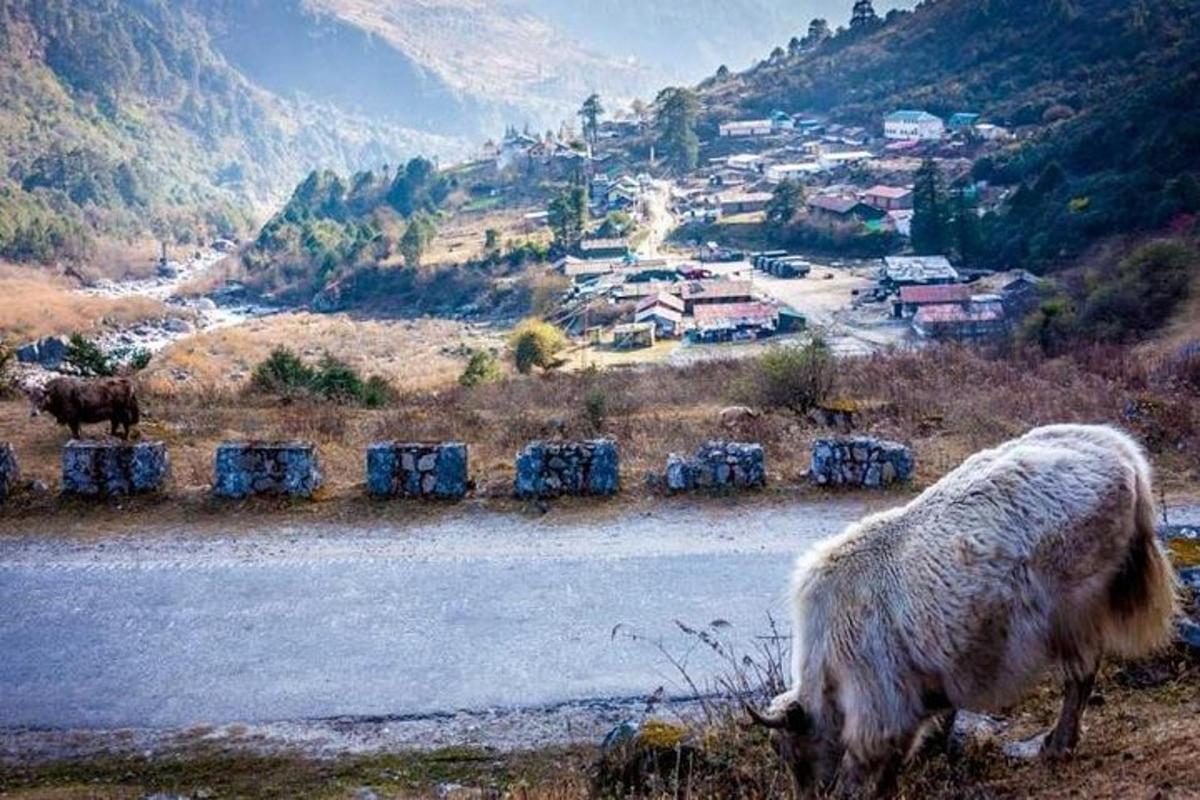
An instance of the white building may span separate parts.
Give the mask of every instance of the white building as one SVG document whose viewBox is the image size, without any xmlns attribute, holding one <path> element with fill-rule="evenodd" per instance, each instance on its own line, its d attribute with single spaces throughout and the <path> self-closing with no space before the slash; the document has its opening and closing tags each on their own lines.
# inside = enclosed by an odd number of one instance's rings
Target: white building
<svg viewBox="0 0 1200 800">
<path fill-rule="evenodd" d="M 886 139 L 897 140 L 938 141 L 944 137 L 946 128 L 943 119 L 924 111 L 908 110 L 899 110 L 887 115 L 884 121 L 884 135 Z"/>
<path fill-rule="evenodd" d="M 737 121 L 720 124 L 719 129 L 719 136 L 733 138 L 771 135 L 775 129 L 774 123 L 768 119 L 758 120 Z"/>
<path fill-rule="evenodd" d="M 802 180 L 806 177 L 823 172 L 822 166 L 816 162 L 804 162 L 802 163 L 790 163 L 769 165 L 766 169 L 766 177 L 770 182 L 778 183 L 789 180 Z"/>
</svg>

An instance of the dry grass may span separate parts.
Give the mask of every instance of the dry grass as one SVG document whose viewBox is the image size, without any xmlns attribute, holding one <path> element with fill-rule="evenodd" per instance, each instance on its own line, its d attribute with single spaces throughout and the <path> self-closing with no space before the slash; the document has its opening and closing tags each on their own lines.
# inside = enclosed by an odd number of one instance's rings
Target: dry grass
<svg viewBox="0 0 1200 800">
<path fill-rule="evenodd" d="M 240 326 L 202 333 L 170 346 L 153 361 L 143 380 L 147 389 L 153 394 L 169 397 L 228 395 L 243 389 L 255 366 L 279 346 L 287 347 L 314 362 L 327 353 L 352 365 L 365 375 L 380 375 L 403 392 L 431 391 L 455 382 L 462 371 L 468 348 L 499 348 L 502 344 L 500 334 L 482 326 L 473 326 L 440 319 L 396 320 L 364 320 L 345 315 L 327 315 L 298 312 L 259 319 Z"/>
<path fill-rule="evenodd" d="M 136 757 L 34 766 L 0 766 L 0 796 L 22 800 L 119 800 L 162 792 L 182 796 L 321 799 L 362 797 L 364 787 L 382 799 L 429 798 L 539 800 L 590 800 L 598 753 L 592 746 L 505 753 L 458 748 L 431 752 L 351 756 L 317 761 L 283 755 L 260 756 L 212 748 L 149 758 Z M 1195 722 L 1200 711 L 1200 665 L 1182 655 L 1105 670 L 1085 716 L 1082 741 L 1072 761 L 1054 764 L 1005 758 L 996 739 L 974 738 L 960 755 L 928 754 L 906 769 L 899 796 L 903 800 L 1017 799 L 1184 800 L 1200 797 L 1200 749 Z M 740 726 L 740 715 L 728 705 L 711 720 L 695 722 L 681 733 L 691 769 L 678 769 L 672 748 L 677 736 L 672 727 L 653 739 L 663 745 L 632 774 L 655 775 L 640 789 L 621 796 L 650 800 L 713 800 L 736 797 L 740 800 L 772 800 L 789 797 L 786 778 L 762 731 Z M 1059 706 L 1060 689 L 1047 681 L 1008 716 L 1002 740 L 1015 741 L 1049 728 Z"/>
<path fill-rule="evenodd" d="M 164 317 L 167 309 L 158 301 L 146 298 L 113 299 L 87 296 L 77 292 L 74 284 L 65 277 L 53 275 L 41 268 L 0 265 L 0 331 L 7 340 L 22 342 L 50 335 L 64 335 L 76 332 L 95 332 L 109 325 L 128 326 L 147 320 Z"/>
<path fill-rule="evenodd" d="M 499 241 L 502 246 L 509 242 L 532 241 L 548 243 L 551 237 L 548 229 L 540 225 L 531 225 L 523 219 L 523 215 L 529 212 L 545 210 L 537 207 L 503 208 L 477 212 L 461 212 L 439 225 L 437 233 L 423 257 L 423 263 L 433 264 L 460 263 L 486 256 L 485 236 L 487 229 L 496 229 L 500 235 Z"/>
<path fill-rule="evenodd" d="M 538 438 L 611 436 L 620 442 L 625 494 L 645 495 L 645 475 L 661 472 L 670 452 L 689 452 L 710 438 L 763 442 L 773 491 L 805 489 L 811 439 L 837 433 L 787 411 L 775 410 L 734 430 L 721 426 L 718 412 L 728 404 L 752 402 L 756 362 L 749 360 L 516 377 L 466 390 L 455 383 L 467 357 L 458 348 L 460 334 L 474 346 L 496 341 L 445 322 L 368 323 L 302 314 L 261 321 L 254 326 L 206 335 L 172 349 L 143 379 L 143 436 L 165 440 L 171 449 L 178 488 L 207 486 L 216 443 L 235 438 L 305 438 L 319 444 L 331 495 L 353 494 L 362 480 L 363 449 L 379 439 L 465 441 L 471 446 L 471 471 L 480 495 L 505 497 L 511 490 L 514 454 L 526 443 Z M 1130 429 L 1148 444 L 1164 492 L 1194 498 L 1200 475 L 1200 402 L 1132 350 L 1110 349 L 1059 360 L 990 356 L 965 348 L 948 347 L 840 361 L 835 394 L 863 408 L 857 430 L 909 443 L 917 450 L 917 486 L 931 484 L 970 454 L 1043 424 L 1068 421 L 1114 423 Z M 402 393 L 388 408 L 372 410 L 299 402 L 286 406 L 271 398 L 245 396 L 241 391 L 253 365 L 276 344 L 292 345 L 314 359 L 327 350 L 367 371 L 385 374 Z M 14 400 L 0 406 L 0 440 L 14 443 L 28 475 L 53 483 L 65 432 L 44 418 L 30 423 L 23 404 Z M 588 395 L 603 398 L 606 413 L 598 426 L 585 409 Z M 175 380 L 171 370 L 187 371 L 188 380 Z"/>
</svg>

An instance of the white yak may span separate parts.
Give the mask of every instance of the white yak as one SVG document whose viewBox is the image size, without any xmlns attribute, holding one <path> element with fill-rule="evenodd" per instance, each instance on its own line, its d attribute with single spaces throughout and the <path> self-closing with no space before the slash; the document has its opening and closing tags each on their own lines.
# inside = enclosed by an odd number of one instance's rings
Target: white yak
<svg viewBox="0 0 1200 800">
<path fill-rule="evenodd" d="M 772 729 L 773 741 L 791 772 L 797 798 L 831 787 L 849 795 L 873 786 L 877 794 L 891 793 L 905 758 L 927 724 L 950 721 L 955 710 L 990 711 L 1012 706 L 1052 666 L 1061 669 L 1066 693 L 1058 722 L 1041 743 L 1042 755 L 1051 758 L 1068 755 L 1078 743 L 1080 720 L 1103 655 L 1142 656 L 1169 640 L 1176 601 L 1175 575 L 1157 540 L 1150 469 L 1139 446 L 1123 433 L 1105 426 L 1057 425 L 1036 429 L 1020 438 L 975 455 L 903 507 L 867 517 L 798 558 L 792 581 L 793 642 L 792 686 L 764 712 L 750 711 L 752 718 Z"/>
</svg>

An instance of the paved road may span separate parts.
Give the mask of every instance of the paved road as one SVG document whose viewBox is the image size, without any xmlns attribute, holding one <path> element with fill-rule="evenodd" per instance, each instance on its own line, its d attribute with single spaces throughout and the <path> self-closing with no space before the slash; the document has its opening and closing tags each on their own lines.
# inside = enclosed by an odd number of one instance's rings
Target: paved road
<svg viewBox="0 0 1200 800">
<path fill-rule="evenodd" d="M 794 553 L 863 512 L 859 505 L 694 507 L 682 505 L 651 513 L 631 512 L 604 518 L 542 519 L 477 512 L 398 529 L 281 528 L 229 539 L 198 531 L 154 531 L 106 543 L 76 544 L 31 537 L 0 541 L 0 728 L 30 727 L 48 729 L 179 728 L 199 723 L 264 722 L 347 716 L 408 715 L 468 709 L 539 706 L 584 698 L 637 697 L 665 684 L 669 692 L 680 687 L 664 658 L 648 644 L 612 636 L 613 627 L 624 623 L 681 651 L 686 643 L 672 621 L 704 624 L 719 617 L 733 624 L 731 636 L 742 639 L 765 632 L 768 612 L 781 617 L 787 576 Z M 707 677 L 717 666 L 698 652 L 690 661 L 698 678 Z"/>
</svg>

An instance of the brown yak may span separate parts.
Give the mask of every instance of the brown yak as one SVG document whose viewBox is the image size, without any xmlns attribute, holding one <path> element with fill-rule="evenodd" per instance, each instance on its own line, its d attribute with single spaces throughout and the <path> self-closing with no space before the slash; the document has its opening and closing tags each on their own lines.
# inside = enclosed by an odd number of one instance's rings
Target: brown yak
<svg viewBox="0 0 1200 800">
<path fill-rule="evenodd" d="M 29 394 L 32 405 L 32 416 L 38 416 L 42 412 L 49 412 L 60 424 L 69 426 L 73 438 L 80 438 L 80 425 L 110 421 L 112 435 L 128 439 L 131 427 L 139 422 L 139 406 L 131 382 L 123 378 L 108 378 L 89 380 L 62 377 L 51 380 L 45 386 L 32 389 Z"/>
</svg>

